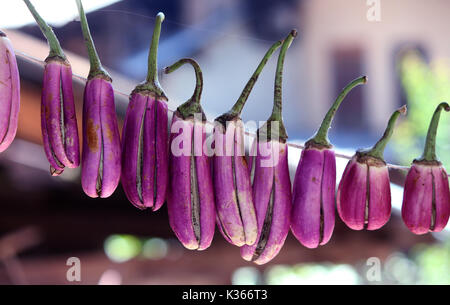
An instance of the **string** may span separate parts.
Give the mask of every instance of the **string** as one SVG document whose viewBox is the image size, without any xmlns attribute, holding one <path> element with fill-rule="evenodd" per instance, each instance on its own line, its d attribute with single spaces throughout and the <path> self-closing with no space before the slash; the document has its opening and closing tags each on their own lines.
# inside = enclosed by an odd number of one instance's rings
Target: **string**
<svg viewBox="0 0 450 305">
<path fill-rule="evenodd" d="M 16 54 L 17 55 L 23 58 L 31 61 L 38 64 L 43 67 L 45 66 L 45 62 L 27 54 L 19 50 L 15 50 Z M 410 168 L 408 166 L 404 166 L 388 163 L 387 162 L 387 167 L 393 169 L 406 171 Z M 287 146 L 301 150 L 304 150 L 304 145 L 293 143 L 288 142 Z M 336 153 L 335 152 L 335 156 L 342 159 L 351 160 L 353 156 L 349 156 L 344 154 Z M 129 98 L 129 94 L 114 89 L 114 93 L 121 96 L 125 97 L 127 99 Z M 80 80 L 78 81 L 86 82 L 87 80 L 86 78 L 76 74 L 73 74 L 73 78 Z M 245 130 L 245 135 L 256 138 L 256 134 Z M 175 111 L 170 109 L 168 110 L 171 114 Z M 210 125 L 214 124 L 210 122 L 206 123 Z"/>
<path fill-rule="evenodd" d="M 217 34 L 226 37 L 232 37 L 237 38 L 243 40 L 250 40 L 266 44 L 272 44 L 274 41 L 256 38 L 255 37 L 239 35 L 225 34 L 224 32 L 207 29 L 204 28 L 170 20 L 166 18 L 163 22 L 168 23 L 181 27 L 197 31 L 205 32 L 213 34 Z M 135 16 L 155 21 L 155 17 L 128 11 L 123 10 L 105 9 L 100 9 L 99 12 L 113 13 L 117 13 L 122 14 Z"/>
</svg>

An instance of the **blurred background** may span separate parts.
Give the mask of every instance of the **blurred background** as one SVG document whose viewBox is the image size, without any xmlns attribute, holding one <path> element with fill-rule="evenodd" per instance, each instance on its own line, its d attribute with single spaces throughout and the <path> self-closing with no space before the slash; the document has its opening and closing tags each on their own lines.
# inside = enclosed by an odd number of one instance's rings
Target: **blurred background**
<svg viewBox="0 0 450 305">
<path fill-rule="evenodd" d="M 265 52 L 274 41 L 284 38 L 292 28 L 298 28 L 299 34 L 289 50 L 285 63 L 283 86 L 284 118 L 290 142 L 304 143 L 316 130 L 327 110 L 345 84 L 361 75 L 369 75 L 369 84 L 355 88 L 347 97 L 336 116 L 329 137 L 339 153 L 351 156 L 356 149 L 373 145 L 382 134 L 391 113 L 406 103 L 409 114 L 400 120 L 386 152 L 386 161 L 405 166 L 421 154 L 429 121 L 436 106 L 443 101 L 450 101 L 450 45 L 448 38 L 450 2 L 445 0 L 398 0 L 392 1 L 334 0 L 153 0 L 89 0 L 84 3 L 96 47 L 103 63 L 114 79 L 117 113 L 122 121 L 127 105 L 127 95 L 146 75 L 148 49 L 153 29 L 154 17 L 159 10 L 165 13 L 157 63 L 160 69 L 183 57 L 193 57 L 199 62 L 204 74 L 203 106 L 209 120 L 228 110 L 235 101 Z M 48 54 L 48 47 L 39 29 L 22 1 L 9 1 L 1 5 L 0 27 L 10 38 L 17 52 L 21 81 L 21 109 L 17 137 L 9 149 L 0 156 L 0 284 L 315 284 L 319 283 L 334 284 L 450 284 L 450 239 L 448 226 L 442 233 L 416 236 L 406 229 L 399 214 L 401 205 L 405 170 L 391 169 L 393 213 L 390 222 L 380 230 L 359 232 L 348 229 L 337 217 L 334 235 L 328 244 L 315 250 L 306 249 L 290 234 L 279 255 L 265 266 L 256 266 L 241 259 L 238 248 L 228 244 L 217 231 L 211 248 L 201 252 L 185 250 L 178 242 L 170 229 L 165 207 L 155 213 L 137 210 L 127 200 L 120 186 L 109 199 L 90 199 L 81 190 L 79 171 L 67 169 L 61 177 L 51 177 L 41 144 L 40 115 L 40 94 L 43 70 L 42 62 Z M 82 94 L 89 67 L 74 0 L 35 0 L 36 8 L 53 27 L 73 66 L 75 91 L 78 120 L 81 124 Z M 262 121 L 267 119 L 272 108 L 276 53 L 267 65 L 251 94 L 242 116 L 244 121 Z M 169 98 L 169 108 L 173 110 L 191 96 L 195 81 L 192 68 L 184 67 L 169 76 L 160 76 L 161 83 Z M 438 133 L 437 151 L 444 165 L 450 169 L 450 118 L 443 113 Z M 66 277 L 69 257 L 78 257 L 81 263 L 81 282 L 69 282 Z M 372 258 L 380 262 L 381 277 L 376 282 L 368 275 L 374 263 Z M 292 175 L 299 159 L 300 150 L 291 147 L 289 154 Z M 338 158 L 338 181 L 347 162 L 346 158 Z"/>
</svg>

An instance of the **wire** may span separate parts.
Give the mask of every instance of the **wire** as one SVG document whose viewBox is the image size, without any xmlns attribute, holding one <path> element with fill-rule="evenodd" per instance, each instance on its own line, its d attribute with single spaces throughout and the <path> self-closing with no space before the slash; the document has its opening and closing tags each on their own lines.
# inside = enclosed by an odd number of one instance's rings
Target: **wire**
<svg viewBox="0 0 450 305">
<path fill-rule="evenodd" d="M 15 50 L 16 54 L 21 57 L 28 60 L 32 61 L 38 64 L 43 67 L 45 66 L 45 62 L 27 54 L 19 50 Z M 410 168 L 408 166 L 404 166 L 393 164 L 387 163 L 387 167 L 393 169 L 404 171 L 406 171 Z M 302 150 L 304 149 L 304 145 L 293 143 L 288 143 L 288 146 L 294 148 Z M 352 159 L 352 157 L 344 154 L 335 153 L 335 156 L 338 158 L 350 160 Z M 76 74 L 73 74 L 73 77 L 85 83 L 87 80 L 86 78 Z M 114 90 L 115 93 L 124 97 L 128 99 L 129 94 L 116 90 Z M 255 138 L 257 134 L 246 131 L 245 130 L 245 134 L 251 137 Z M 169 108 L 169 112 L 172 113 L 175 111 L 170 109 Z M 207 123 L 212 125 L 211 121 Z"/>
</svg>

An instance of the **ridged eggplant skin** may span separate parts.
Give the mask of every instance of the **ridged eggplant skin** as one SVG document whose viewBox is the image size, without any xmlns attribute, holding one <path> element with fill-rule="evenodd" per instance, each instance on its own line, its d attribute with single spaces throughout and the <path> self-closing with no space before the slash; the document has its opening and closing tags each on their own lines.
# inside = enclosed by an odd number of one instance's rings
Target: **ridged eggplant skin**
<svg viewBox="0 0 450 305">
<path fill-rule="evenodd" d="M 72 72 L 70 64 L 56 57 L 54 58 L 48 58 L 45 65 L 41 103 L 41 126 L 45 153 L 50 164 L 56 171 L 51 174 L 58 175 L 63 171 L 64 167 L 75 168 L 79 166 L 80 159 L 78 131 L 72 84 Z"/>
<path fill-rule="evenodd" d="M 336 178 L 336 163 L 334 151 L 330 149 L 323 148 L 307 147 L 302 152 L 300 160 L 295 175 L 293 189 L 293 204 L 291 220 L 291 230 L 293 234 L 301 244 L 308 248 L 315 248 L 328 242 L 332 235 L 335 223 L 335 200 Z"/>
<path fill-rule="evenodd" d="M 402 210 L 402 217 L 404 222 L 410 231 L 419 235 L 430 232 L 439 232 L 443 230 L 448 223 L 450 212 L 450 195 L 448 177 L 444 167 L 438 162 L 418 162 L 414 161 L 407 175 L 405 183 Z"/>
<path fill-rule="evenodd" d="M 101 76 L 97 76 L 87 81 L 84 93 L 83 114 L 83 141 L 81 171 L 81 176 L 82 188 L 87 195 L 93 198 L 100 197 L 105 198 L 110 196 L 115 190 L 120 180 L 121 168 L 121 152 L 120 137 L 115 108 L 113 88 L 110 81 Z"/>
<path fill-rule="evenodd" d="M 170 138 L 169 177 L 169 188 L 167 202 L 168 213 L 170 226 L 179 240 L 187 249 L 196 250 L 203 250 L 209 247 L 214 236 L 216 213 L 215 215 L 214 192 L 211 171 L 211 166 L 209 157 L 205 154 L 202 147 L 206 139 L 206 135 L 205 126 L 203 122 L 186 119 L 186 120 L 174 113 L 172 121 L 172 130 Z M 198 196 L 198 215 L 191 197 L 191 184 L 191 180 L 195 183 L 192 187 L 197 188 Z M 194 153 L 192 159 L 192 141 L 194 141 Z M 189 147 L 183 147 L 184 144 L 189 145 Z M 191 164 L 194 171 L 191 173 Z M 180 148 L 184 152 L 179 152 Z M 195 220 L 193 223 L 193 215 Z"/>
<path fill-rule="evenodd" d="M 215 127 L 214 134 L 214 140 L 216 152 L 214 156 L 213 169 L 215 199 L 218 225 L 222 234 L 227 241 L 239 247 L 245 245 L 254 245 L 258 234 L 258 229 L 253 199 L 250 175 L 245 155 L 244 142 L 244 131 L 241 119 L 228 122 L 226 131 L 222 124 L 218 123 Z"/>
<path fill-rule="evenodd" d="M 291 183 L 289 175 L 288 158 L 288 148 L 286 143 L 282 143 L 272 139 L 271 141 L 255 143 L 256 148 L 252 148 L 252 152 L 256 149 L 256 156 L 254 162 L 253 196 L 258 226 L 258 235 L 255 243 L 251 246 L 245 245 L 241 247 L 241 255 L 245 260 L 254 262 L 259 265 L 267 263 L 275 257 L 279 252 L 284 244 L 286 238 L 289 231 L 292 202 L 292 198 Z M 267 213 L 269 208 L 272 194 L 273 196 L 273 211 L 271 217 Z M 268 232 L 263 232 L 265 221 L 268 226 Z M 264 246 L 263 238 L 267 240 Z M 267 166 L 272 162 L 268 160 L 273 161 L 271 166 Z"/>
<path fill-rule="evenodd" d="M 337 194 L 337 207 L 340 218 L 348 227 L 354 230 L 360 230 L 364 229 L 371 230 L 376 230 L 382 227 L 389 221 L 391 213 L 391 201 L 390 182 L 388 169 L 384 161 L 371 157 L 360 157 L 355 155 L 348 163 L 341 179 Z"/>
<path fill-rule="evenodd" d="M 14 139 L 16 134 L 18 123 L 18 117 L 20 106 L 20 78 L 16 59 L 13 47 L 9 39 L 0 32 L 0 153 L 7 149 Z"/>
<path fill-rule="evenodd" d="M 127 110 L 122 133 L 122 169 L 121 182 L 126 195 L 129 201 L 135 206 L 140 209 L 150 208 L 154 211 L 158 210 L 163 204 L 166 198 L 167 187 L 168 183 L 168 110 L 166 101 L 156 97 L 154 94 L 145 92 L 134 92 L 131 95 L 129 104 Z"/>
</svg>

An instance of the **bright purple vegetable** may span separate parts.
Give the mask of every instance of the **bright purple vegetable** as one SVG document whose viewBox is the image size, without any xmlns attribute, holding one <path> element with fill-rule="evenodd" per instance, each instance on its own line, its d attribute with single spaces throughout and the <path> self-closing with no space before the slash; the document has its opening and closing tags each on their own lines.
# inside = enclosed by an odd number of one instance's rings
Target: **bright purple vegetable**
<svg viewBox="0 0 450 305">
<path fill-rule="evenodd" d="M 391 198 L 389 174 L 386 164 L 383 158 L 383 153 L 387 143 L 392 136 L 395 123 L 399 115 L 406 113 L 406 106 L 404 106 L 392 114 L 385 132 L 381 139 L 370 150 L 359 150 L 348 163 L 340 182 L 337 194 L 337 206 L 338 212 L 343 222 L 352 229 L 357 230 L 367 229 L 368 230 L 375 230 L 380 228 L 388 222 L 391 214 Z"/>
<path fill-rule="evenodd" d="M 81 0 L 77 0 L 83 34 L 88 51 L 91 66 L 84 92 L 83 115 L 83 140 L 81 172 L 81 181 L 84 192 L 89 196 L 94 198 L 99 196 L 103 198 L 109 197 L 115 190 L 120 180 L 121 166 L 121 159 L 120 137 L 115 109 L 114 96 L 114 92 L 111 84 L 112 80 L 108 73 L 103 69 L 93 41 L 91 36 Z"/>
<path fill-rule="evenodd" d="M 402 217 L 404 222 L 410 231 L 416 234 L 424 234 L 428 232 L 441 232 L 445 227 L 449 219 L 450 211 L 450 195 L 448 177 L 444 167 L 437 157 L 435 149 L 436 143 L 436 136 L 441 110 L 450 111 L 450 107 L 448 103 L 440 103 L 436 109 L 430 123 L 422 157 L 414 160 L 406 178 L 402 209 Z"/>
<path fill-rule="evenodd" d="M 247 99 L 252 89 L 265 65 L 275 50 L 281 46 L 282 42 L 278 41 L 269 49 L 245 87 L 238 100 L 230 111 L 220 116 L 215 119 L 214 141 L 215 145 L 214 168 L 214 179 L 215 199 L 217 215 L 217 223 L 224 238 L 231 243 L 238 246 L 254 244 L 257 238 L 258 230 L 255 210 L 253 202 L 251 182 L 247 162 L 245 157 L 244 140 L 244 130 L 242 121 L 240 115 Z"/>
<path fill-rule="evenodd" d="M 327 243 L 330 239 L 334 229 L 335 217 L 335 212 L 336 166 L 335 154 L 328 139 L 328 131 L 335 113 L 347 94 L 356 86 L 367 82 L 367 77 L 363 76 L 349 83 L 342 91 L 327 113 L 320 127 L 315 136 L 306 142 L 304 150 L 302 152 L 295 176 L 293 190 L 293 205 L 291 221 L 291 230 L 295 237 L 305 246 L 309 248 L 314 248 Z"/>
<path fill-rule="evenodd" d="M 209 247 L 213 238 L 215 227 L 214 193 L 211 173 L 210 160 L 203 148 L 206 138 L 205 124 L 206 119 L 200 103 L 203 84 L 202 73 L 198 64 L 193 59 L 183 58 L 165 69 L 165 73 L 171 73 L 184 64 L 189 63 L 194 67 L 196 75 L 196 86 L 193 96 L 186 102 L 177 108 L 172 121 L 172 132 L 170 138 L 169 181 L 169 187 L 167 203 L 170 226 L 179 240 L 186 248 L 194 250 L 203 250 Z"/>
<path fill-rule="evenodd" d="M 259 264 L 265 264 L 274 258 L 282 248 L 289 230 L 292 197 L 288 163 L 288 149 L 286 141 L 287 135 L 282 118 L 282 74 L 286 52 L 297 34 L 297 30 L 292 30 L 283 42 L 279 55 L 276 72 L 273 110 L 269 120 L 257 131 L 257 138 L 254 143 L 252 151 L 256 151 L 256 156 L 252 158 L 251 167 L 253 186 L 253 198 L 255 206 L 258 229 L 256 241 L 253 245 L 245 245 L 241 247 L 241 254 L 244 259 Z"/>
<path fill-rule="evenodd" d="M 0 30 L 0 113 L 0 152 L 6 150 L 14 139 L 16 134 L 18 122 L 18 117 L 20 106 L 20 79 L 14 50 L 10 41 L 4 33 Z"/>
<path fill-rule="evenodd" d="M 79 144 L 77 124 L 72 85 L 72 72 L 71 67 L 52 29 L 39 15 L 29 0 L 24 0 L 29 9 L 47 40 L 50 48 L 49 56 L 46 59 L 43 82 L 41 110 L 41 124 L 44 148 L 47 158 L 50 164 L 50 171 L 52 175 L 57 175 L 61 174 L 66 166 L 70 168 L 75 168 L 79 166 Z"/>
<path fill-rule="evenodd" d="M 168 117 L 167 98 L 158 81 L 157 68 L 157 52 L 161 28 L 164 17 L 164 13 L 157 13 L 156 20 L 148 60 L 148 74 L 145 82 L 137 86 L 131 94 L 122 132 L 122 171 L 121 182 L 127 197 L 133 205 L 141 209 L 150 207 L 154 211 L 158 210 L 163 204 L 166 198 L 168 178 Z"/>
</svg>

